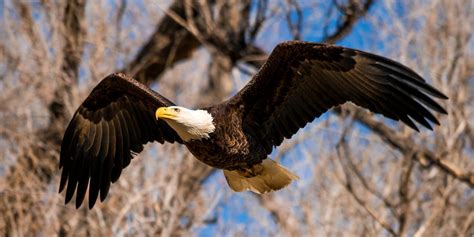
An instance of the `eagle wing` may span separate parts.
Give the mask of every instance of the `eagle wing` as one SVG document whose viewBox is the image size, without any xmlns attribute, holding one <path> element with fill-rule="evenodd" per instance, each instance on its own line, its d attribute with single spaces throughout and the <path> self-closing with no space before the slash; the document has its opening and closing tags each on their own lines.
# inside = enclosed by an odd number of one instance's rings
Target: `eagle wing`
<svg viewBox="0 0 474 237">
<path fill-rule="evenodd" d="M 266 150 L 269 154 L 275 146 L 280 145 L 284 138 L 289 138 L 301 128 L 331 108 L 349 101 L 376 113 L 380 113 L 389 118 L 402 121 L 413 129 L 419 131 L 412 119 L 430 129 L 430 124 L 427 120 L 440 125 L 429 109 L 442 113 L 447 112 L 429 96 L 446 99 L 445 95 L 429 85 L 415 72 L 399 63 L 383 57 L 357 50 L 337 46 L 293 41 L 279 44 L 273 51 L 266 62 L 249 83 L 228 102 L 243 105 L 243 126 L 246 132 L 254 133 L 264 144 Z"/>
<path fill-rule="evenodd" d="M 154 112 L 158 107 L 174 105 L 173 103 L 144 85 L 123 74 L 113 74 L 108 76 L 99 83 L 76 111 L 65 132 L 61 146 L 60 159 L 59 165 L 62 170 L 59 193 L 66 187 L 66 204 L 70 201 L 76 190 L 76 207 L 80 206 L 84 199 L 87 188 L 89 185 L 89 208 L 93 208 L 100 190 L 101 202 L 105 199 L 111 183 L 116 181 L 120 176 L 122 169 L 128 166 L 133 156 L 143 150 L 143 145 L 151 141 L 166 142 L 182 142 L 178 135 L 162 120 L 156 121 Z"/>
</svg>

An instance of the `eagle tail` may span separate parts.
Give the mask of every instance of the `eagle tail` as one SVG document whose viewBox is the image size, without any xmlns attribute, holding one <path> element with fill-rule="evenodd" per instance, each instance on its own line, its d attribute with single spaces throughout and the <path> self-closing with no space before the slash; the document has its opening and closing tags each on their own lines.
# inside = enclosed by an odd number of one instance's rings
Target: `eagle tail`
<svg viewBox="0 0 474 237">
<path fill-rule="evenodd" d="M 237 170 L 224 170 L 224 175 L 230 187 L 233 191 L 240 192 L 244 191 L 249 190 L 256 193 L 261 194 L 276 190 L 282 189 L 288 185 L 294 180 L 299 179 L 299 177 L 276 162 L 270 159 L 266 159 L 260 164 L 255 165 L 250 169 L 257 175 L 250 177 Z"/>
</svg>

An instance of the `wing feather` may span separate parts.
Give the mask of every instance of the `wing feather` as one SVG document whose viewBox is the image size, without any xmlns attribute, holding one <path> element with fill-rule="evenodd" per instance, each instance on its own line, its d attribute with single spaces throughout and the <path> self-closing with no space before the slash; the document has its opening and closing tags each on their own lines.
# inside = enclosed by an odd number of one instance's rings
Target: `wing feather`
<svg viewBox="0 0 474 237">
<path fill-rule="evenodd" d="M 98 124 L 94 124 L 94 125 L 96 128 L 96 132 L 94 138 L 95 142 L 93 148 L 92 146 L 91 154 L 92 156 L 100 158 L 100 154 L 102 142 L 102 138 L 103 128 L 100 123 Z"/>
<path fill-rule="evenodd" d="M 60 159 L 59 165 L 62 170 L 59 192 L 66 189 L 66 203 L 68 203 L 76 192 L 76 207 L 80 207 L 89 188 L 89 208 L 93 207 L 99 194 L 102 202 L 109 192 L 111 182 L 115 182 L 120 176 L 123 169 L 128 166 L 134 154 L 141 152 L 145 143 L 152 141 L 182 142 L 176 133 L 166 123 L 154 120 L 154 112 L 158 107 L 174 105 L 170 101 L 131 78 L 123 74 L 112 74 L 101 81 L 76 111 L 65 132 L 61 146 Z"/>
<path fill-rule="evenodd" d="M 440 124 L 430 110 L 446 114 L 445 109 L 436 102 L 432 97 L 447 99 L 445 95 L 425 82 L 423 78 L 409 68 L 397 62 L 380 56 L 357 50 L 330 45 L 293 41 L 278 44 L 267 61 L 249 83 L 226 103 L 243 107 L 242 113 L 244 130 L 259 139 L 269 154 L 274 146 L 280 145 L 284 138 L 289 138 L 301 128 L 331 108 L 349 101 L 394 120 L 400 120 L 413 129 L 419 131 L 414 121 L 432 130 L 431 123 Z"/>
<path fill-rule="evenodd" d="M 91 159 L 91 175 L 89 191 L 89 208 L 93 207 L 97 199 L 99 193 L 101 180 L 102 172 L 103 172 L 102 165 L 104 163 L 97 159 L 97 157 L 92 156 Z"/>
<path fill-rule="evenodd" d="M 90 156 L 83 156 L 82 159 L 82 163 L 81 167 L 80 172 L 78 175 L 78 185 L 77 189 L 76 198 L 78 200 L 76 203 L 76 208 L 78 208 L 82 203 L 85 196 L 89 181 L 90 173 L 91 172 L 89 162 Z"/>
<path fill-rule="evenodd" d="M 112 121 L 114 125 L 115 136 L 116 138 L 115 149 L 115 155 L 116 159 L 113 167 L 111 181 L 113 182 L 117 181 L 121 174 L 121 172 L 123 168 L 124 156 L 123 158 L 124 153 L 123 138 L 122 131 L 120 123 L 120 119 L 116 116 L 117 117 L 114 117 Z"/>
<path fill-rule="evenodd" d="M 110 187 L 111 179 L 112 168 L 114 160 L 113 157 L 109 156 L 108 156 L 104 159 L 103 164 L 103 169 L 101 181 L 100 186 L 100 200 L 103 201 L 104 201 L 108 193 Z"/>
<path fill-rule="evenodd" d="M 141 149 L 142 143 L 141 145 L 139 141 L 140 139 L 138 133 L 138 129 L 139 129 L 134 118 L 134 116 L 131 116 L 129 110 L 123 110 L 122 112 L 126 123 L 128 127 L 128 132 L 130 140 L 130 147 L 133 152 L 140 152 L 142 148 Z"/>
<path fill-rule="evenodd" d="M 68 176 L 69 181 L 67 187 L 65 199 L 67 204 L 72 198 L 76 188 L 77 184 L 77 179 L 78 171 L 82 165 L 81 153 L 76 153 L 73 161 L 73 165 L 69 168 L 71 168 L 71 170 L 69 173 L 69 178 Z M 78 144 L 77 146 L 78 148 L 82 145 Z"/>
<path fill-rule="evenodd" d="M 87 134 L 86 139 L 87 137 L 86 142 L 84 146 L 84 150 L 88 153 L 86 154 L 89 155 L 92 148 L 94 144 L 96 131 L 96 127 L 93 123 L 89 123 L 87 124 L 88 130 Z M 86 127 L 85 129 L 87 129 Z"/>
<path fill-rule="evenodd" d="M 102 162 L 105 158 L 106 158 L 108 154 L 110 141 L 109 126 L 108 127 L 109 122 L 102 121 L 98 123 L 101 128 L 102 134 L 101 139 L 98 139 L 102 142 L 101 143 L 99 147 L 98 145 L 99 149 L 100 147 L 98 156 Z"/>
<path fill-rule="evenodd" d="M 118 114 L 118 118 L 120 119 L 121 127 L 123 134 L 122 133 L 123 139 L 123 143 L 124 141 L 123 148 L 123 154 L 124 152 L 123 159 L 123 165 L 124 169 L 126 167 L 130 164 L 131 160 L 131 155 L 129 155 L 131 149 L 130 144 L 131 138 L 128 131 L 130 129 L 129 128 L 125 119 L 122 111 L 121 110 Z"/>
</svg>

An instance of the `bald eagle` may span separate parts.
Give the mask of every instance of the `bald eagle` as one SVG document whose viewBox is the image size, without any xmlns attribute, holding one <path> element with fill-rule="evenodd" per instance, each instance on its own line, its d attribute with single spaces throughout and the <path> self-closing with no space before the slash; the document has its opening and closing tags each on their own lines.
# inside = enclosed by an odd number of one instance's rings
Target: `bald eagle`
<svg viewBox="0 0 474 237">
<path fill-rule="evenodd" d="M 268 157 L 274 147 L 279 146 L 285 138 L 289 139 L 301 128 L 333 107 L 349 101 L 394 120 L 401 121 L 418 132 L 415 121 L 431 130 L 431 123 L 440 124 L 430 110 L 445 114 L 447 113 L 432 97 L 447 99 L 445 95 L 425 82 L 416 72 L 401 64 L 386 58 L 358 50 L 331 45 L 293 41 L 278 44 L 263 66 L 244 88 L 228 100 L 213 106 L 194 110 L 177 106 L 166 98 L 133 79 L 121 73 L 109 75 L 98 84 L 76 111 L 65 132 L 61 146 L 59 166 L 62 170 L 59 192 L 66 188 L 66 205 L 76 192 L 76 208 L 81 205 L 89 186 L 89 208 L 93 207 L 100 192 L 101 202 L 106 198 L 111 183 L 117 181 L 123 169 L 129 165 L 133 156 L 142 151 L 144 144 L 155 141 L 184 144 L 197 159 L 208 165 L 222 170 L 230 188 L 237 192 L 249 190 L 259 194 L 285 187 L 298 177 L 294 174 Z"/>
</svg>

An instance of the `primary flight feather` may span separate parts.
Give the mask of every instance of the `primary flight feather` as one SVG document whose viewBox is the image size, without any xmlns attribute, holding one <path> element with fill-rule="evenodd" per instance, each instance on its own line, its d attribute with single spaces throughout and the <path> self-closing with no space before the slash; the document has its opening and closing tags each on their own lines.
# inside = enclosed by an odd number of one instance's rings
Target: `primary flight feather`
<svg viewBox="0 0 474 237">
<path fill-rule="evenodd" d="M 67 128 L 61 145 L 60 162 L 62 173 L 59 191 L 66 189 L 66 204 L 76 192 L 76 208 L 81 205 L 89 188 L 89 207 L 93 208 L 98 196 L 103 201 L 108 193 L 111 182 L 115 182 L 136 153 L 142 152 L 144 143 L 155 141 L 184 144 L 196 158 L 210 166 L 224 170 L 224 174 L 231 189 L 235 191 L 250 190 L 257 193 L 262 193 L 283 188 L 298 177 L 279 164 L 267 158 L 273 148 L 281 144 L 284 138 L 289 138 L 301 128 L 331 108 L 349 101 L 394 120 L 399 120 L 418 131 L 415 121 L 431 130 L 431 123 L 440 124 L 432 112 L 447 113 L 432 97 L 447 99 L 445 95 L 429 85 L 414 71 L 392 60 L 362 51 L 331 45 L 293 41 L 280 43 L 273 51 L 263 66 L 246 86 L 230 99 L 214 106 L 195 110 L 180 107 L 142 84 L 123 74 L 111 74 L 100 82 L 77 110 Z"/>
</svg>

